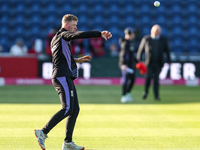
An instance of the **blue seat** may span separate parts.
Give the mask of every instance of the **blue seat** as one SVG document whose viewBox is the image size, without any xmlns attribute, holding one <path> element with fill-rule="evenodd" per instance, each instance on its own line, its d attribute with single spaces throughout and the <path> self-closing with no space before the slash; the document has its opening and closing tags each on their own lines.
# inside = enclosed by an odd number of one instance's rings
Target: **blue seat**
<svg viewBox="0 0 200 150">
<path fill-rule="evenodd" d="M 40 15 L 34 15 L 30 20 L 30 24 L 35 25 L 40 25 L 41 23 L 42 18 L 41 17 Z"/>
<path fill-rule="evenodd" d="M 189 3 L 186 7 L 186 10 L 187 14 L 194 14 L 194 15 L 198 14 L 199 15 L 200 14 L 198 5 L 197 5 L 193 3 Z"/>
<path fill-rule="evenodd" d="M 172 33 L 173 35 L 178 37 L 179 36 L 180 36 L 182 37 L 183 33 L 183 29 L 179 27 L 175 27 L 172 29 Z"/>
<path fill-rule="evenodd" d="M 10 45 L 9 38 L 5 36 L 1 38 L 0 39 L 0 45 L 4 46 L 3 47 L 3 52 L 9 52 L 10 48 Z"/>
<path fill-rule="evenodd" d="M 134 6 L 134 5 L 127 3 L 125 3 L 124 8 L 125 15 L 126 14 L 131 14 L 136 10 Z"/>
<path fill-rule="evenodd" d="M 46 8 L 45 11 L 46 9 L 46 14 L 48 15 L 51 14 L 49 15 L 57 13 L 58 11 L 57 5 L 53 4 L 55 3 L 49 3 L 51 4 L 47 4 Z"/>
<path fill-rule="evenodd" d="M 15 14 L 24 14 L 26 9 L 27 9 L 25 5 L 26 4 L 20 3 L 16 5 L 14 9 Z"/>
<path fill-rule="evenodd" d="M 104 29 L 102 25 L 99 25 L 95 26 L 91 29 L 94 30 L 99 31 L 103 31 Z"/>
<path fill-rule="evenodd" d="M 189 36 L 193 37 L 197 37 L 196 38 L 200 37 L 199 33 L 200 31 L 198 26 L 194 26 L 196 27 L 192 27 L 188 28 L 187 33 L 187 37 L 191 37 Z"/>
<path fill-rule="evenodd" d="M 109 23 L 113 25 L 114 24 L 118 24 L 120 20 L 120 17 L 117 15 L 113 15 L 108 18 Z"/>
<path fill-rule="evenodd" d="M 57 25 L 57 17 L 54 15 L 50 15 L 45 18 L 44 26 L 46 23 L 46 25 L 50 25 L 52 27 Z"/>
<path fill-rule="evenodd" d="M 140 8 L 141 13 L 144 14 L 149 14 L 151 12 L 151 8 L 150 5 L 146 4 L 142 4 Z"/>
<path fill-rule="evenodd" d="M 162 4 L 157 8 L 155 9 L 156 15 L 168 16 L 167 15 L 167 14 L 166 10 L 166 8 L 167 10 L 166 5 L 162 5 Z"/>
<path fill-rule="evenodd" d="M 30 34 L 32 38 L 41 38 L 41 28 L 38 26 L 34 26 L 30 28 Z"/>
<path fill-rule="evenodd" d="M 146 25 L 151 26 L 152 25 L 152 21 L 151 17 L 147 16 L 144 16 L 140 18 L 140 22 L 141 26 L 145 25 L 146 27 Z"/>
<path fill-rule="evenodd" d="M 178 4 L 172 5 L 171 6 L 171 7 L 169 11 L 168 12 L 170 16 L 173 16 L 174 14 L 179 15 L 179 16 L 184 15 L 184 11 L 181 9 L 183 9 L 180 4 L 176 3 Z"/>
<path fill-rule="evenodd" d="M 73 7 L 71 3 L 66 4 L 68 5 L 62 5 L 61 10 L 60 11 L 62 16 L 69 13 L 72 13 L 74 8 Z"/>
<path fill-rule="evenodd" d="M 7 13 L 11 10 L 10 5 L 6 3 L 2 3 L 0 6 L 1 13 L 2 15 L 9 14 Z"/>
<path fill-rule="evenodd" d="M 31 14 L 37 15 L 35 14 L 39 15 L 41 12 L 42 8 L 40 3 L 33 3 L 29 10 L 30 11 L 30 15 Z"/>
<path fill-rule="evenodd" d="M 134 27 L 136 23 L 139 23 L 135 21 L 137 20 L 136 19 L 133 15 L 129 15 L 124 18 L 124 22 L 126 23 L 126 26 L 133 27 Z"/>
<path fill-rule="evenodd" d="M 0 24 L 3 25 L 8 25 L 10 22 L 10 17 L 7 15 L 2 15 L 4 16 L 0 17 Z"/>
<path fill-rule="evenodd" d="M 175 25 L 183 27 L 184 23 L 183 25 L 183 17 L 179 16 L 173 16 L 171 22 L 172 20 L 171 25 L 174 25 L 177 26 Z"/>
<path fill-rule="evenodd" d="M 20 16 L 16 16 L 14 19 L 14 25 L 20 25 L 24 26 L 25 25 L 24 20 L 25 22 L 26 18 L 24 15 L 18 15 Z"/>
<path fill-rule="evenodd" d="M 191 15 L 193 16 L 188 15 L 187 22 L 189 25 L 193 25 L 196 26 L 194 25 L 198 26 L 199 24 L 199 18 L 200 17 L 196 16 Z"/>
<path fill-rule="evenodd" d="M 93 20 L 94 24 L 99 25 L 97 24 L 102 24 L 103 21 L 104 23 L 104 17 L 101 15 L 97 15 Z"/>
<path fill-rule="evenodd" d="M 193 47 L 198 48 L 199 48 L 199 40 L 196 38 L 192 38 L 188 41 L 188 46 L 191 48 L 195 48 Z"/>
<path fill-rule="evenodd" d="M 25 27 L 20 25 L 18 26 L 16 26 L 13 31 L 13 35 L 17 37 L 20 37 L 24 39 L 25 35 Z"/>
<path fill-rule="evenodd" d="M 3 36 L 7 35 L 9 33 L 9 29 L 8 26 L 4 25 L 5 26 L 1 26 L 0 29 L 0 35 Z"/>
<path fill-rule="evenodd" d="M 105 12 L 105 7 L 103 3 L 98 1 L 94 3 L 92 2 L 93 3 L 89 4 L 90 8 L 89 6 L 90 9 L 88 11 L 88 15 L 91 17 L 95 17 L 97 13 L 99 16 L 100 14 L 104 16 L 104 15 L 108 14 Z"/>
<path fill-rule="evenodd" d="M 88 31 L 89 30 L 88 26 L 79 26 L 78 24 L 78 30 L 81 31 Z"/>
<path fill-rule="evenodd" d="M 119 27 L 115 26 L 113 26 L 109 28 L 109 32 L 111 32 L 114 38 L 115 36 L 118 37 L 120 36 L 120 32 L 118 31 L 120 31 Z"/>
<path fill-rule="evenodd" d="M 173 42 L 175 47 L 177 47 L 183 49 L 184 45 L 182 44 L 184 43 L 182 38 L 178 37 L 180 38 L 174 38 Z"/>
<path fill-rule="evenodd" d="M 149 35 L 150 34 L 151 26 L 143 26 L 141 30 L 143 30 L 141 32 L 142 36 L 147 35 Z"/>
<path fill-rule="evenodd" d="M 78 3 L 77 10 L 80 14 L 81 13 L 87 14 L 89 9 L 88 5 L 86 4 L 88 3 L 83 2 L 85 3 Z"/>
<path fill-rule="evenodd" d="M 78 22 L 78 27 L 82 26 L 86 26 L 88 23 L 88 16 L 80 14 L 81 15 L 77 16 L 79 21 Z"/>
<path fill-rule="evenodd" d="M 166 22 L 167 18 L 165 16 L 159 15 L 156 17 L 155 23 L 160 25 L 162 27 L 166 27 L 167 26 Z"/>
<path fill-rule="evenodd" d="M 119 15 L 120 5 L 119 7 L 118 3 L 114 3 L 109 7 L 108 11 L 109 9 L 109 14 L 114 15 Z"/>
</svg>

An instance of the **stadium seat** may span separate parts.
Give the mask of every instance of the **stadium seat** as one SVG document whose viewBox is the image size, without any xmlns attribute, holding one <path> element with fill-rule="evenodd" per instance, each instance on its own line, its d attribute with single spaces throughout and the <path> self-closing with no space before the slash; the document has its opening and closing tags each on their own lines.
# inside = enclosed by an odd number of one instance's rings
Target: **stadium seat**
<svg viewBox="0 0 200 150">
<path fill-rule="evenodd" d="M 31 38 L 41 38 L 41 28 L 38 26 L 35 26 L 31 27 L 29 31 L 31 36 Z"/>
<path fill-rule="evenodd" d="M 94 25 L 102 24 L 104 21 L 104 17 L 102 15 L 98 15 L 92 20 L 94 21 Z"/>
<path fill-rule="evenodd" d="M 13 36 L 18 37 L 20 37 L 24 39 L 25 37 L 25 27 L 18 25 L 20 26 L 16 26 L 13 31 Z"/>
<path fill-rule="evenodd" d="M 40 3 L 33 3 L 29 9 L 30 14 L 39 15 L 40 15 L 42 8 Z"/>
<path fill-rule="evenodd" d="M 199 40 L 196 38 L 191 38 L 190 40 L 189 38 L 188 45 L 191 49 L 192 48 L 199 48 Z"/>
<path fill-rule="evenodd" d="M 188 28 L 187 33 L 187 37 L 191 37 L 189 36 L 193 37 L 197 37 L 196 38 L 200 37 L 199 33 L 200 31 L 199 27 L 197 26 L 192 27 Z"/>
<path fill-rule="evenodd" d="M 109 28 L 109 32 L 111 32 L 114 38 L 115 37 L 119 37 L 120 33 L 119 31 L 120 31 L 119 27 L 115 26 L 113 26 Z"/>
<path fill-rule="evenodd" d="M 139 22 L 136 22 L 136 18 L 135 17 L 131 15 L 127 15 L 124 19 L 124 22 L 126 22 L 126 26 L 132 27 L 136 26 L 134 25 Z"/>
<path fill-rule="evenodd" d="M 166 17 L 159 14 L 156 18 L 155 20 L 155 24 L 158 24 L 162 27 L 167 27 L 166 20 L 168 19 Z"/>
<path fill-rule="evenodd" d="M 199 15 L 200 14 L 198 5 L 197 5 L 193 3 L 189 3 L 186 7 L 186 11 L 188 15 L 192 14 L 195 15 Z"/>
<path fill-rule="evenodd" d="M 57 22 L 57 17 L 54 15 L 49 15 L 46 17 L 45 17 L 44 21 L 45 19 L 44 25 L 45 27 L 45 25 L 53 27 L 53 26 L 57 26 L 58 21 L 60 25 L 61 24 L 58 20 Z"/>
<path fill-rule="evenodd" d="M 113 3 L 109 8 L 108 6 L 109 10 L 108 8 L 109 11 L 108 11 L 110 15 L 119 15 L 120 9 L 120 5 L 119 7 L 118 3 Z"/>
<path fill-rule="evenodd" d="M 152 20 L 150 16 L 146 16 L 146 15 L 140 18 L 140 25 L 143 26 L 151 26 L 152 24 Z"/>
<path fill-rule="evenodd" d="M 91 11 L 92 9 L 91 13 L 93 13 L 93 15 L 99 14 L 104 12 L 105 9 L 103 4 L 101 3 L 97 3 L 99 4 L 94 4 L 94 5 L 90 7 L 92 7 Z"/>
<path fill-rule="evenodd" d="M 122 10 L 123 10 L 124 14 L 132 14 L 134 13 L 132 12 L 137 13 L 136 9 L 134 5 L 134 3 L 131 3 L 125 2 L 124 6 Z"/>
<path fill-rule="evenodd" d="M 151 9 L 150 5 L 146 4 L 142 4 L 144 5 L 141 5 L 140 10 L 143 15 L 150 14 L 151 13 Z"/>
<path fill-rule="evenodd" d="M 30 24 L 33 25 L 40 25 L 41 23 L 41 16 L 39 15 L 35 15 L 31 17 L 30 20 Z"/>
<path fill-rule="evenodd" d="M 157 8 L 155 9 L 156 15 L 159 15 L 165 17 L 163 16 L 167 16 L 166 7 L 166 5 L 162 5 L 162 4 Z"/>
<path fill-rule="evenodd" d="M 24 5 L 26 4 L 20 3 L 16 5 L 14 9 L 15 14 L 19 14 L 17 15 L 21 14 L 24 14 L 25 10 L 27 10 L 26 6 Z"/>
<path fill-rule="evenodd" d="M 111 17 L 110 15 L 108 19 L 109 23 L 110 24 L 112 24 L 119 25 L 117 24 L 121 22 L 119 22 L 120 18 L 118 15 L 112 15 Z"/>
<path fill-rule="evenodd" d="M 9 52 L 10 48 L 10 45 L 9 38 L 5 36 L 2 38 L 0 38 L 0 45 L 4 46 L 3 47 L 3 52 Z"/>
<path fill-rule="evenodd" d="M 184 23 L 183 25 L 183 17 L 179 16 L 173 16 L 171 21 L 171 25 L 178 26 L 179 26 L 183 27 Z"/>
<path fill-rule="evenodd" d="M 58 10 L 57 5 L 53 4 L 55 3 L 49 3 L 51 4 L 47 4 L 45 8 L 46 14 L 47 15 L 55 14 L 54 15 L 58 12 Z"/>
<path fill-rule="evenodd" d="M 178 3 L 177 3 L 173 5 L 170 5 L 170 8 L 168 12 L 169 15 L 172 16 L 175 14 L 180 16 L 184 15 L 185 12 L 183 11 L 181 5 Z"/>
<path fill-rule="evenodd" d="M 18 15 L 20 16 L 16 16 L 14 19 L 14 24 L 13 22 L 14 26 L 16 26 L 14 25 L 20 26 L 18 25 L 25 26 L 24 20 L 26 20 L 26 17 L 23 15 Z"/>
<path fill-rule="evenodd" d="M 73 7 L 71 3 L 69 3 L 69 4 L 61 6 L 61 11 L 60 9 L 62 16 L 68 13 L 72 13 L 74 8 Z"/>
<path fill-rule="evenodd" d="M 141 32 L 142 36 L 149 35 L 150 34 L 151 26 L 143 26 L 141 30 L 143 30 Z"/>
<path fill-rule="evenodd" d="M 5 3 L 2 3 L 0 6 L 1 14 L 4 15 L 8 14 L 8 13 L 11 9 L 9 4 Z"/>
<path fill-rule="evenodd" d="M 179 48 L 182 49 L 183 49 L 184 45 L 183 47 L 183 39 L 179 37 L 180 38 L 174 38 L 173 42 L 174 46 Z"/>
<path fill-rule="evenodd" d="M 199 26 L 200 25 L 199 21 L 199 17 L 197 16 L 192 15 L 188 15 L 187 20 L 187 24 L 191 26 Z"/>
<path fill-rule="evenodd" d="M 2 15 L 4 16 L 0 17 L 0 24 L 3 25 L 8 25 L 10 22 L 10 17 L 7 15 Z"/>
<path fill-rule="evenodd" d="M 81 27 L 82 26 L 86 26 L 88 23 L 88 18 L 89 20 L 88 16 L 87 16 L 83 14 L 84 15 L 81 15 L 77 16 L 79 20 L 78 22 L 78 26 Z"/>
<path fill-rule="evenodd" d="M 5 26 L 1 26 L 0 29 L 0 35 L 3 36 L 7 35 L 9 33 L 9 29 L 8 26 L 4 25 Z"/>
<path fill-rule="evenodd" d="M 89 7 L 88 7 L 87 3 L 83 2 L 82 3 L 78 3 L 77 7 L 77 11 L 81 14 L 81 13 L 88 14 Z"/>
<path fill-rule="evenodd" d="M 182 37 L 183 33 L 183 29 L 177 26 L 178 27 L 174 27 L 172 30 L 173 36 L 180 37 Z"/>
</svg>

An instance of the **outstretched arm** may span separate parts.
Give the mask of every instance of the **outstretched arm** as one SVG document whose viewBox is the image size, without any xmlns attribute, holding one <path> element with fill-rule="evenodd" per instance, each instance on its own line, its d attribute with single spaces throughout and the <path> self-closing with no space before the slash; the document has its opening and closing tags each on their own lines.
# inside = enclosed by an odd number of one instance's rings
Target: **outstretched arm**
<svg viewBox="0 0 200 150">
<path fill-rule="evenodd" d="M 77 63 L 81 63 L 86 61 L 90 61 L 91 57 L 92 56 L 87 55 L 79 58 L 74 58 L 75 62 Z"/>
</svg>

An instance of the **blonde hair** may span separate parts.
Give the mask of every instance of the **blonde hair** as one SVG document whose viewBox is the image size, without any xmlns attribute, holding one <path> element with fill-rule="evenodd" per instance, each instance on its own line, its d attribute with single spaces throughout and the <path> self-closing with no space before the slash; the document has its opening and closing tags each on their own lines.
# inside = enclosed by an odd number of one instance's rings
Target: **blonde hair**
<svg viewBox="0 0 200 150">
<path fill-rule="evenodd" d="M 78 18 L 74 15 L 70 14 L 67 14 L 63 16 L 62 21 L 62 25 L 64 25 L 64 24 L 72 21 L 73 20 L 78 22 Z"/>
</svg>

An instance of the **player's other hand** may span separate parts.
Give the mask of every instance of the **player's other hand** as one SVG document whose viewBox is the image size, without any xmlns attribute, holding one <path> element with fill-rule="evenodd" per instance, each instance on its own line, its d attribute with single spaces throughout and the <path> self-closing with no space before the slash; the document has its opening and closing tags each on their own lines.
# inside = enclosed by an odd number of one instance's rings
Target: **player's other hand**
<svg viewBox="0 0 200 150">
<path fill-rule="evenodd" d="M 112 34 L 110 32 L 106 31 L 102 31 L 101 34 L 102 37 L 106 40 L 111 38 L 112 36 Z"/>
<path fill-rule="evenodd" d="M 76 63 L 81 63 L 86 61 L 90 61 L 91 57 L 92 56 L 87 55 L 79 58 L 75 58 Z"/>
</svg>

